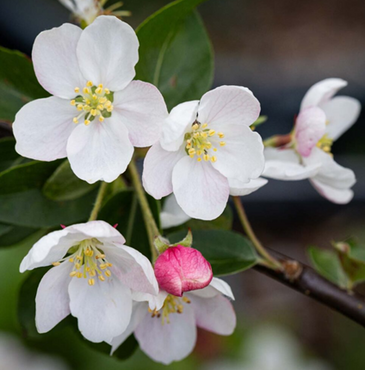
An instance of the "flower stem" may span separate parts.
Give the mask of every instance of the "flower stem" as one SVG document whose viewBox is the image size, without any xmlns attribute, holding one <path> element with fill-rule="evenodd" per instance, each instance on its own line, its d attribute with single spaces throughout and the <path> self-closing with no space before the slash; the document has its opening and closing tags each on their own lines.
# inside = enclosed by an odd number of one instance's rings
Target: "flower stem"
<svg viewBox="0 0 365 370">
<path fill-rule="evenodd" d="M 129 170 L 131 177 L 132 182 L 134 186 L 136 194 L 140 204 L 148 235 L 151 253 L 153 262 L 157 257 L 157 251 L 155 247 L 154 241 L 160 234 L 159 230 L 156 223 L 151 210 L 145 193 L 143 189 L 137 168 L 133 159 L 129 166 Z"/>
<path fill-rule="evenodd" d="M 107 185 L 107 183 L 106 182 L 102 182 L 99 188 L 95 203 L 89 218 L 89 221 L 92 221 L 97 219 L 98 213 L 101 207 L 104 196 L 106 191 Z"/>
<path fill-rule="evenodd" d="M 275 135 L 263 141 L 265 147 L 278 147 L 286 145 L 290 143 L 292 139 L 292 133 L 288 133 L 290 134 L 282 135 Z"/>
<path fill-rule="evenodd" d="M 233 201 L 235 205 L 237 212 L 243 228 L 246 234 L 253 244 L 256 249 L 259 253 L 264 259 L 264 265 L 273 269 L 278 270 L 276 269 L 282 270 L 282 266 L 281 266 L 280 262 L 270 255 L 260 242 L 256 236 L 254 232 L 248 219 L 240 198 L 239 196 L 233 196 Z"/>
</svg>

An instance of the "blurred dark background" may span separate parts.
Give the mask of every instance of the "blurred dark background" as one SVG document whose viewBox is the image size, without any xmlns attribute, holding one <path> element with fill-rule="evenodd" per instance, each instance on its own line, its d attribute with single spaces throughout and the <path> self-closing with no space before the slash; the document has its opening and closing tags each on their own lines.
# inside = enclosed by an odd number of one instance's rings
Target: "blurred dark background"
<svg viewBox="0 0 365 370">
<path fill-rule="evenodd" d="M 214 85 L 231 84 L 248 86 L 261 102 L 263 114 L 270 118 L 258 130 L 264 138 L 277 133 L 288 133 L 291 129 L 302 98 L 309 87 L 316 82 L 328 77 L 338 77 L 347 80 L 349 85 L 339 93 L 354 97 L 365 104 L 365 2 L 361 0 L 312 0 L 302 1 L 280 0 L 211 0 L 198 7 L 213 43 L 216 67 Z M 363 111 L 358 122 L 333 145 L 333 152 L 337 162 L 354 170 L 358 180 L 354 187 L 355 197 L 351 204 L 341 206 L 332 204 L 320 197 L 307 181 L 293 182 L 270 181 L 268 185 L 259 191 L 243 199 L 254 228 L 265 245 L 302 261 L 306 261 L 306 246 L 313 245 L 328 247 L 331 240 L 340 240 L 354 234 L 365 243 L 365 115 Z M 250 328 L 264 321 L 278 322 L 293 331 L 309 354 L 325 359 L 334 370 L 364 369 L 365 354 L 362 349 L 365 344 L 365 330 L 345 318 L 254 271 L 249 271 L 230 279 L 237 297 L 235 305 L 244 328 Z M 56 0 L 0 0 L 0 45 L 30 54 L 33 40 L 40 31 L 58 26 L 70 20 L 70 12 Z M 133 16 L 124 20 L 135 27 L 149 15 L 170 1 L 164 0 L 124 0 L 124 9 L 132 10 Z M 205 344 L 212 340 L 205 336 L 198 347 L 198 356 L 213 359 L 214 346 L 209 350 Z M 0 320 L 0 329 L 14 328 L 9 322 L 4 326 Z M 0 285 L 0 293 L 6 292 Z"/>
</svg>

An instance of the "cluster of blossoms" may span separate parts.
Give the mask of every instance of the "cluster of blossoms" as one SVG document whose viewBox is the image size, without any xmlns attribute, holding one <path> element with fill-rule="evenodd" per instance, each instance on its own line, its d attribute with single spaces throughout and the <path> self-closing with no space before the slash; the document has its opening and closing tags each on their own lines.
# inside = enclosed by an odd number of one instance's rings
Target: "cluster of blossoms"
<svg viewBox="0 0 365 370">
<path fill-rule="evenodd" d="M 360 108 L 356 100 L 343 97 L 331 98 L 346 83 L 338 79 L 326 80 L 312 87 L 305 97 L 290 140 L 279 148 L 264 148 L 261 136 L 250 128 L 260 115 L 260 104 L 249 89 L 237 86 L 222 86 L 208 92 L 198 101 L 190 101 L 178 105 L 168 113 L 163 97 L 156 87 L 148 83 L 133 80 L 138 59 L 138 39 L 130 26 L 113 16 L 99 16 L 84 30 L 69 24 L 43 32 L 35 40 L 32 55 L 36 75 L 40 83 L 52 96 L 30 102 L 18 112 L 13 127 L 18 153 L 32 159 L 47 161 L 68 157 L 73 173 L 90 184 L 100 180 L 111 182 L 124 172 L 132 159 L 134 147 L 150 147 L 144 162 L 143 184 L 147 193 L 158 199 L 173 194 L 167 200 L 161 217 L 165 228 L 185 222 L 190 217 L 208 220 L 216 219 L 225 209 L 229 196 L 248 195 L 268 183 L 261 176 L 287 180 L 310 178 L 315 187 L 327 198 L 338 203 L 348 202 L 352 196 L 350 188 L 355 182 L 353 172 L 335 163 L 330 153 L 330 146 L 357 118 Z M 138 251 L 126 245 L 124 237 L 113 227 L 102 221 L 90 221 L 50 233 L 35 244 L 23 261 L 20 268 L 21 272 L 43 266 L 52 266 L 40 283 L 36 298 L 36 324 L 40 334 L 49 331 L 70 314 L 77 318 L 81 335 L 93 342 L 107 342 L 115 349 L 133 333 L 144 351 L 153 359 L 166 364 L 186 357 L 194 347 L 198 327 L 223 335 L 231 334 L 237 322 L 229 299 L 234 299 L 231 289 L 224 281 L 214 278 L 209 264 L 197 250 L 182 245 L 167 248 L 153 264 Z"/>
</svg>

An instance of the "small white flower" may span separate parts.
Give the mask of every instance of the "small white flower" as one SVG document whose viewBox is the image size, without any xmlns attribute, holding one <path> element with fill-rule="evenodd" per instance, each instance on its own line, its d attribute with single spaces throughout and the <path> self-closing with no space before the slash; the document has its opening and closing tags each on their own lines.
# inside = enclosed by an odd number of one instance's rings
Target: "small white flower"
<svg viewBox="0 0 365 370">
<path fill-rule="evenodd" d="M 82 20 L 87 24 L 91 24 L 95 19 L 95 18 L 102 13 L 102 6 L 99 0 L 59 0 L 62 4 L 72 12 L 74 16 Z"/>
<path fill-rule="evenodd" d="M 158 200 L 174 192 L 178 203 L 185 213 L 191 217 L 206 220 L 216 219 L 224 210 L 230 193 L 230 189 L 233 185 L 235 194 L 244 193 L 251 180 L 257 179 L 263 171 L 264 166 L 263 145 L 260 135 L 252 131 L 250 126 L 259 116 L 260 104 L 251 91 L 246 88 L 235 86 L 222 86 L 207 93 L 198 101 L 193 101 L 180 104 L 172 110 L 163 127 L 161 139 L 148 152 L 144 163 L 143 182 L 146 191 Z"/>
<path fill-rule="evenodd" d="M 148 293 L 154 295 L 158 293 L 158 286 L 151 264 L 147 258 L 134 249 L 124 245 L 125 239 L 115 228 L 103 221 L 91 221 L 87 223 L 74 225 L 61 230 L 53 232 L 43 237 L 35 244 L 21 263 L 20 272 L 44 266 L 55 265 L 43 277 L 38 288 L 36 298 L 36 325 L 39 332 L 44 333 L 49 331 L 70 313 L 77 318 L 80 331 L 85 338 L 93 342 L 109 341 L 114 337 L 121 334 L 127 327 L 131 318 L 132 304 L 132 291 Z"/>
<path fill-rule="evenodd" d="M 332 202 L 342 204 L 348 203 L 352 198 L 354 193 L 350 189 L 356 182 L 355 176 L 352 170 L 345 168 L 335 162 L 331 153 L 331 146 L 344 132 L 352 126 L 358 117 L 361 109 L 360 103 L 354 98 L 343 96 L 333 97 L 337 91 L 347 85 L 346 81 L 332 77 L 319 82 L 312 86 L 303 98 L 300 112 L 297 119 L 291 143 L 281 148 L 265 148 L 265 155 L 266 161 L 264 176 L 281 180 L 300 180 L 309 178 L 313 185 L 320 194 Z"/>
<path fill-rule="evenodd" d="M 190 354 L 195 346 L 197 335 L 197 327 L 222 335 L 231 335 L 236 325 L 236 316 L 231 303 L 225 296 L 234 299 L 232 292 L 228 284 L 214 277 L 212 281 L 206 288 L 187 293 L 181 298 L 177 298 L 161 290 L 157 298 L 143 294 L 134 294 L 134 299 L 139 302 L 134 303 L 132 318 L 129 326 L 125 332 L 111 341 L 113 353 L 133 332 L 142 350 L 155 361 L 167 364 L 181 360 Z M 144 302 L 147 299 L 149 303 Z"/>
<path fill-rule="evenodd" d="M 111 182 L 125 171 L 133 155 L 133 146 L 140 147 L 150 146 L 159 139 L 160 127 L 167 114 L 165 103 L 159 91 L 153 85 L 139 81 L 132 81 L 135 74 L 134 67 L 138 60 L 138 38 L 130 26 L 113 16 L 100 16 L 84 30 L 69 23 L 42 33 L 35 40 L 32 55 L 36 75 L 41 85 L 54 96 L 33 101 L 27 104 L 17 113 L 13 128 L 17 142 L 16 149 L 19 154 L 29 158 L 46 161 L 67 157 L 75 174 L 80 178 L 90 183 L 100 180 Z"/>
</svg>

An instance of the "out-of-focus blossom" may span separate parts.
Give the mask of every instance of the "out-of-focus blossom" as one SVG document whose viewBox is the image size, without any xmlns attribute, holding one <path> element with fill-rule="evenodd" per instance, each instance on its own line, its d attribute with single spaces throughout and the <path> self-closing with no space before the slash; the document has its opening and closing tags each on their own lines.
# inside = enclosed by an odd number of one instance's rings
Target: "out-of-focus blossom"
<svg viewBox="0 0 365 370">
<path fill-rule="evenodd" d="M 178 204 L 174 195 L 175 194 L 170 194 L 166 199 L 163 205 L 162 210 L 160 214 L 161 228 L 165 229 L 181 225 L 190 219 L 190 218 L 181 208 Z"/>
</svg>

